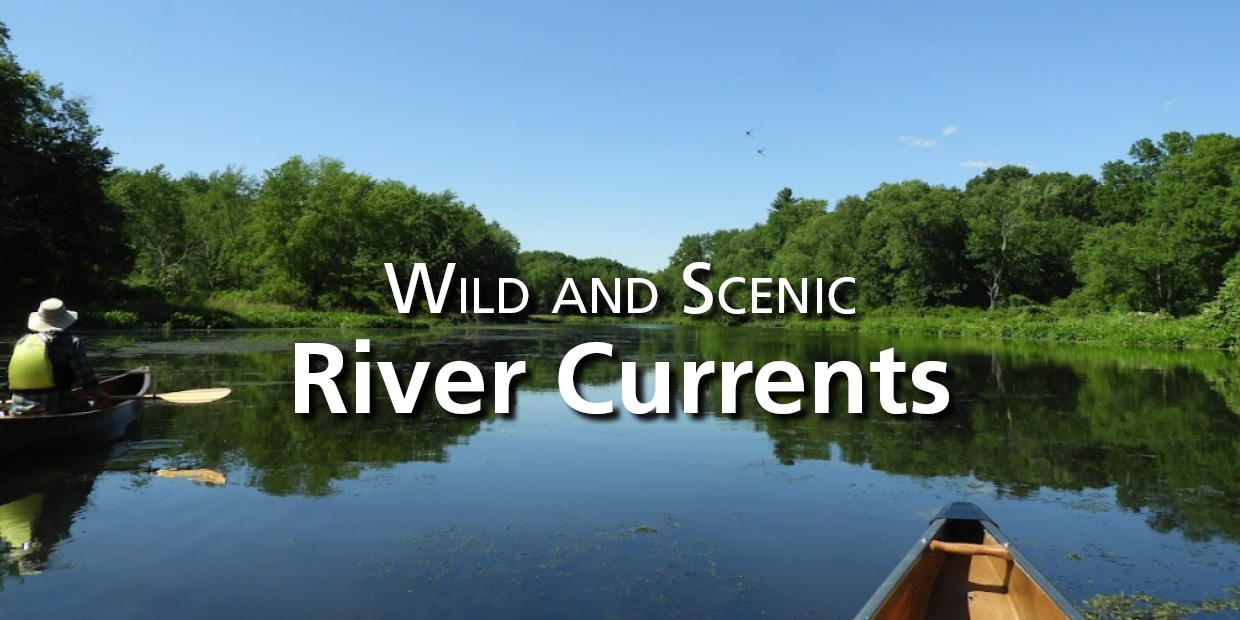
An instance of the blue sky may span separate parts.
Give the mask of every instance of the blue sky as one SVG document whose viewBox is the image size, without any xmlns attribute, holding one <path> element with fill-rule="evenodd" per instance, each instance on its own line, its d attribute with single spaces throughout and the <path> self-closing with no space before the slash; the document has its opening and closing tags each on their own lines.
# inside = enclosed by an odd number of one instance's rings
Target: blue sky
<svg viewBox="0 0 1240 620">
<path fill-rule="evenodd" d="M 19 62 L 86 100 L 118 165 L 140 169 L 163 163 L 172 173 L 209 172 L 232 164 L 258 174 L 294 155 L 339 157 L 352 169 L 434 191 L 449 189 L 518 236 L 524 249 L 558 250 L 581 257 L 606 256 L 643 269 L 661 269 L 683 235 L 754 225 L 780 188 L 831 201 L 907 178 L 960 187 L 987 164 L 1017 163 L 1042 171 L 1098 174 L 1103 161 L 1124 158 L 1132 141 L 1177 130 L 1240 134 L 1240 2 L 1025 3 L 761 2 L 574 1 L 344 2 L 120 2 L 7 3 L 0 12 Z"/>
</svg>

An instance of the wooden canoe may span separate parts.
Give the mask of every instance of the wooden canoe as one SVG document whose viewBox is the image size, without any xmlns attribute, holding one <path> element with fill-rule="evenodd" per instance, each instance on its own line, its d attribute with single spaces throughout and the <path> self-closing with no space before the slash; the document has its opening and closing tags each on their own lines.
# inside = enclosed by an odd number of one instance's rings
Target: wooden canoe
<svg viewBox="0 0 1240 620">
<path fill-rule="evenodd" d="M 54 454 L 110 442 L 120 438 L 136 419 L 139 406 L 152 385 L 149 368 L 143 367 L 101 381 L 100 386 L 106 394 L 117 396 L 131 396 L 135 398 L 112 401 L 107 408 L 59 415 L 29 415 L 0 417 L 0 458 L 16 455 Z M 88 395 L 78 389 L 77 394 L 85 399 Z"/>
<path fill-rule="evenodd" d="M 984 512 L 971 503 L 958 502 L 947 506 L 934 518 L 921 538 L 906 555 L 857 616 L 857 620 L 966 619 L 994 620 L 1007 619 L 1082 620 L 1082 616 L 1072 606 L 1007 538 Z"/>
</svg>

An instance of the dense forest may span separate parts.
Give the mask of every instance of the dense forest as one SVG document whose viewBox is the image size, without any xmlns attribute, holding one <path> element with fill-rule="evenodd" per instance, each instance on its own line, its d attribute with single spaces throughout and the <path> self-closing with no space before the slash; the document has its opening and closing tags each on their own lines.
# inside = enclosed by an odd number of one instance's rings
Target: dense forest
<svg viewBox="0 0 1240 620">
<path fill-rule="evenodd" d="M 857 277 L 856 302 L 863 308 L 920 308 L 946 306 L 986 308 L 1050 304 L 1069 312 L 1132 311 L 1182 316 L 1205 311 L 1235 322 L 1240 280 L 1240 138 L 1222 134 L 1194 136 L 1181 132 L 1167 134 L 1158 142 L 1143 138 L 1132 146 L 1128 159 L 1103 164 L 1101 179 L 1063 173 L 1033 173 L 1016 165 L 987 170 L 970 180 L 963 190 L 913 181 L 883 184 L 863 197 L 848 196 L 829 208 L 823 200 L 795 198 L 790 188 L 782 190 L 771 204 L 766 221 L 746 230 L 723 230 L 684 238 L 659 280 L 668 284 L 679 278 L 684 266 L 695 261 L 713 262 L 712 289 L 728 275 L 753 274 L 790 278 L 851 275 Z M 746 306 L 748 291 L 737 286 L 735 306 Z M 674 296 L 692 293 L 686 288 L 667 285 Z"/>
<path fill-rule="evenodd" d="M 959 189 L 912 180 L 884 184 L 866 194 L 829 202 L 780 189 L 760 222 L 750 228 L 686 235 L 664 270 L 650 275 L 604 258 L 580 259 L 552 251 L 521 252 L 517 238 L 450 191 L 427 192 L 400 181 L 375 179 L 332 158 L 290 159 L 257 175 L 232 167 L 175 177 L 159 166 L 146 171 L 115 168 L 83 103 L 21 67 L 7 45 L 8 33 L 0 23 L 0 262 L 10 267 L 5 310 L 29 308 L 51 294 L 103 308 L 146 302 L 178 305 L 273 304 L 302 309 L 392 312 L 392 303 L 383 263 L 427 263 L 434 273 L 456 262 L 455 277 L 519 278 L 530 287 L 529 313 L 549 312 L 566 278 L 578 279 L 586 296 L 589 278 L 649 277 L 660 289 L 659 313 L 675 314 L 698 299 L 681 281 L 682 268 L 695 260 L 713 263 L 708 284 L 716 286 L 726 277 L 856 277 L 851 301 L 864 311 L 884 307 L 913 310 L 950 306 L 986 309 L 1039 306 L 1070 313 L 1133 312 L 1208 316 L 1240 325 L 1240 139 L 1226 134 L 1191 135 L 1179 131 L 1134 143 L 1126 158 L 1102 164 L 1100 178 L 1064 173 L 1036 173 L 1014 165 L 985 171 Z M 749 290 L 732 287 L 732 305 L 747 306 Z"/>
</svg>

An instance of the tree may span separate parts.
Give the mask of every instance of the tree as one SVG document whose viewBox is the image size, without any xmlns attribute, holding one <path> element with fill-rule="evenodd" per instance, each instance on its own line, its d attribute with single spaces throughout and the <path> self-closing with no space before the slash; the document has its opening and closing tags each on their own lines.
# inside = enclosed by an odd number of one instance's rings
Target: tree
<svg viewBox="0 0 1240 620">
<path fill-rule="evenodd" d="M 827 201 L 794 197 L 792 189 L 783 187 L 772 202 L 762 233 L 766 255 L 771 258 L 778 252 L 793 231 L 804 224 L 813 217 L 826 211 Z"/>
<path fill-rule="evenodd" d="M 134 285 L 151 287 L 167 297 L 180 298 L 189 292 L 197 265 L 192 256 L 200 247 L 189 238 L 184 215 L 184 203 L 186 196 L 182 186 L 169 176 L 161 165 L 144 172 L 124 170 L 113 174 L 105 183 L 105 192 L 109 199 L 120 207 L 125 215 L 124 237 L 135 257 L 135 264 L 128 280 Z"/>
<path fill-rule="evenodd" d="M 194 291 L 202 293 L 243 288 L 249 283 L 249 268 L 244 259 L 246 240 L 245 232 L 258 186 L 256 180 L 239 169 L 228 167 L 221 171 L 212 172 L 205 178 L 195 174 L 186 175 L 179 182 L 186 194 L 183 209 L 188 234 L 198 245 L 200 250 L 195 270 Z"/>
<path fill-rule="evenodd" d="M 1240 331 L 1240 269 L 1236 269 L 1223 283 L 1214 301 L 1208 305 L 1202 313 L 1233 328 Z M 1239 253 L 1236 259 L 1240 259 Z"/>
<path fill-rule="evenodd" d="M 366 199 L 376 186 L 372 178 L 346 170 L 340 160 L 322 158 L 311 162 L 295 157 L 266 173 L 254 205 L 248 231 L 252 244 L 249 249 L 250 259 L 259 269 L 258 289 L 276 301 L 309 308 L 360 307 L 364 305 L 355 295 L 376 275 L 365 273 L 366 258 L 372 255 L 376 237 L 382 234 L 400 234 L 398 230 L 384 227 L 367 208 Z"/>
<path fill-rule="evenodd" d="M 960 210 L 961 193 L 956 189 L 929 185 L 921 181 L 908 181 L 896 184 L 884 184 L 866 195 L 867 210 L 858 238 L 857 277 L 863 303 L 872 306 L 926 307 L 965 303 L 970 287 L 971 271 L 965 257 L 965 242 L 968 232 Z"/>
<path fill-rule="evenodd" d="M 1030 203 L 1039 199 L 1034 188 L 1027 183 L 1030 175 L 1024 167 L 1006 166 L 998 170 L 988 170 L 983 175 L 970 181 L 966 188 L 967 221 L 969 230 L 966 244 L 969 257 L 976 261 L 989 302 L 988 309 L 992 311 L 996 308 L 1001 294 L 1006 293 L 1005 286 L 1012 277 L 1011 272 L 1026 264 L 1034 249 L 1027 244 L 1024 232 L 1031 225 Z"/>
<path fill-rule="evenodd" d="M 100 130 L 91 124 L 83 101 L 65 97 L 62 87 L 45 85 L 39 74 L 23 70 L 8 47 L 9 30 L 0 22 L 0 263 L 7 266 L 5 305 L 28 307 L 51 295 L 101 300 L 114 293 L 132 261 L 121 234 L 123 213 L 103 195 L 102 182 L 109 170 L 112 153 L 97 145 Z"/>
<path fill-rule="evenodd" d="M 394 180 L 378 181 L 364 174 L 346 170 L 340 160 L 321 158 L 311 162 L 295 157 L 266 172 L 252 208 L 246 230 L 251 241 L 246 250 L 246 260 L 257 267 L 257 290 L 277 301 L 307 308 L 347 308 L 372 311 L 391 306 L 390 288 L 383 262 L 393 262 L 402 273 L 416 263 L 425 263 L 437 281 L 450 263 L 456 264 L 449 295 L 458 296 L 461 278 L 480 278 L 484 304 L 495 308 L 498 277 L 515 277 L 518 242 L 514 236 L 494 222 L 488 222 L 475 207 L 461 203 L 452 192 L 428 194 Z"/>
<path fill-rule="evenodd" d="M 969 181 L 966 187 L 964 205 L 969 232 L 966 244 L 969 258 L 973 260 L 986 293 L 988 308 L 993 311 L 1006 296 L 1018 294 L 1042 302 L 1068 295 L 1077 282 L 1072 267 L 1072 257 L 1089 225 L 1083 221 L 1093 218 L 1093 180 L 1086 176 L 1074 177 L 1065 173 L 1032 175 L 1023 167 L 1007 166 L 997 170 L 989 170 Z"/>
<path fill-rule="evenodd" d="M 856 196 L 849 196 L 840 200 L 832 211 L 820 213 L 811 217 L 793 230 L 772 260 L 771 276 L 794 279 L 820 277 L 827 279 L 855 275 L 858 261 L 857 242 L 868 207 L 864 200 Z M 845 287 L 841 300 L 852 302 L 856 295 L 856 287 Z"/>
<path fill-rule="evenodd" d="M 1184 314 L 1198 311 L 1215 294 L 1223 280 L 1227 263 L 1240 249 L 1240 139 L 1222 134 L 1194 136 L 1184 133 L 1167 133 L 1157 145 L 1148 139 L 1137 142 L 1130 151 L 1132 163 L 1114 162 L 1104 169 L 1104 180 L 1096 192 L 1101 220 L 1111 224 L 1088 236 L 1075 261 L 1087 297 L 1102 306 Z M 1116 247 L 1121 238 L 1137 245 Z"/>
</svg>

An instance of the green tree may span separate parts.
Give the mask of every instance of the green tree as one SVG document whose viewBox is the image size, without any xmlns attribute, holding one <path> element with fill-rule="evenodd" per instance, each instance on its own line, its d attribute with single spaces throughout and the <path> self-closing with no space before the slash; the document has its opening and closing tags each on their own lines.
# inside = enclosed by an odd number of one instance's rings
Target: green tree
<svg viewBox="0 0 1240 620">
<path fill-rule="evenodd" d="M 961 193 L 957 189 L 929 185 L 921 181 L 907 181 L 897 184 L 884 184 L 866 195 L 868 210 L 859 233 L 857 276 L 862 302 L 870 306 L 928 307 L 966 302 L 972 273 L 965 258 L 965 244 L 968 232 L 960 207 Z"/>
<path fill-rule="evenodd" d="M 83 100 L 66 97 L 60 85 L 47 86 L 38 74 L 24 70 L 8 47 L 9 31 L 0 22 L 0 263 L 7 266 L 5 305 L 28 307 L 42 298 L 53 295 L 100 301 L 114 293 L 121 278 L 128 272 L 132 257 L 121 236 L 123 213 L 106 198 L 101 185 L 111 166 L 111 152 L 97 145 L 100 130 L 91 124 Z"/>
<path fill-rule="evenodd" d="M 1113 223 L 1087 238 L 1076 259 L 1077 272 L 1084 284 L 1083 294 L 1101 306 L 1183 314 L 1197 311 L 1222 285 L 1226 263 L 1240 250 L 1240 156 L 1240 139 L 1222 134 L 1194 136 L 1184 133 L 1167 133 L 1157 145 L 1149 140 L 1138 141 L 1130 152 L 1132 163 L 1109 163 L 1097 194 L 1101 221 Z M 1121 241 L 1140 245 L 1120 247 Z"/>
<path fill-rule="evenodd" d="M 767 256 L 774 256 L 784 244 L 791 233 L 815 216 L 825 212 L 827 203 L 823 200 L 794 197 L 791 188 L 783 188 L 772 202 L 762 232 Z"/>
<path fill-rule="evenodd" d="M 969 257 L 975 260 L 988 298 L 988 309 L 993 311 L 997 306 L 1001 295 L 1007 293 L 1009 281 L 1020 274 L 1013 273 L 1029 263 L 1030 255 L 1037 250 L 1027 243 L 1026 231 L 1033 225 L 1030 203 L 1041 198 L 1027 182 L 1031 175 L 1023 167 L 1007 166 L 998 170 L 988 170 L 982 175 L 970 181 L 966 188 L 967 221 L 969 230 L 966 244 Z"/>
<path fill-rule="evenodd" d="M 973 260 L 984 288 L 989 309 L 993 311 L 1006 296 L 1018 294 L 1042 302 L 1068 295 L 1077 283 L 1071 261 L 1093 216 L 1093 180 L 1086 176 L 1074 177 L 1064 173 L 1031 175 L 1025 168 L 1008 166 L 997 170 L 991 169 L 969 181 L 966 187 L 964 205 L 969 232 L 966 244 L 969 258 Z"/>
<path fill-rule="evenodd" d="M 346 299 L 359 283 L 357 257 L 365 255 L 364 249 L 380 228 L 364 207 L 366 195 L 376 187 L 372 178 L 345 170 L 340 160 L 322 158 L 310 163 L 296 156 L 265 174 L 249 228 L 256 245 L 251 249 L 262 272 L 260 290 L 280 302 L 313 308 L 349 306 Z"/>
<path fill-rule="evenodd" d="M 683 237 L 677 248 L 669 258 L 668 266 L 654 275 L 653 279 L 659 291 L 662 306 L 668 313 L 679 314 L 684 306 L 689 303 L 692 292 L 685 285 L 683 281 L 684 268 L 695 262 L 711 262 L 714 256 L 713 234 L 696 234 Z M 706 276 L 701 272 L 695 272 L 694 276 L 697 282 L 706 282 Z"/>
<path fill-rule="evenodd" d="M 124 237 L 135 257 L 135 263 L 129 278 L 130 284 L 154 289 L 159 296 L 176 299 L 182 298 L 190 291 L 198 263 L 193 256 L 201 247 L 190 238 L 184 214 L 185 190 L 159 165 L 146 172 L 126 170 L 116 172 L 105 183 L 105 193 L 111 201 L 121 207 L 125 215 Z"/>
<path fill-rule="evenodd" d="M 244 257 L 246 242 L 245 232 L 258 186 L 257 181 L 239 169 L 229 167 L 204 177 L 194 174 L 187 175 L 179 181 L 186 195 L 183 210 L 188 234 L 198 246 L 194 291 L 206 293 L 223 290 L 235 290 L 251 284 L 247 275 L 249 268 Z"/>
<path fill-rule="evenodd" d="M 559 252 L 539 251 L 525 251 L 518 256 L 518 269 L 521 281 L 525 283 L 530 293 L 530 311 L 534 313 L 549 313 L 552 309 L 564 283 L 569 278 L 575 277 L 579 262 L 576 258 Z"/>
<path fill-rule="evenodd" d="M 379 181 L 363 174 L 346 170 L 339 160 L 323 158 L 310 162 L 296 157 L 265 173 L 246 226 L 246 259 L 257 266 L 258 290 L 276 301 L 311 308 L 349 308 L 372 311 L 391 307 L 390 286 L 382 263 L 391 262 L 404 274 L 416 263 L 425 263 L 437 282 L 450 263 L 456 264 L 449 294 L 459 296 L 459 278 L 480 278 L 481 304 L 495 308 L 498 277 L 516 277 L 517 238 L 494 222 L 488 222 L 474 206 L 461 203 L 452 192 L 428 194 L 395 180 Z"/>
<path fill-rule="evenodd" d="M 858 262 L 857 243 L 868 208 L 864 200 L 856 196 L 849 196 L 840 200 L 833 210 L 816 214 L 791 231 L 786 240 L 772 260 L 771 276 L 794 279 L 820 277 L 828 280 L 846 276 L 855 276 Z M 846 287 L 840 301 L 852 302 L 856 296 L 856 287 Z"/>
</svg>

